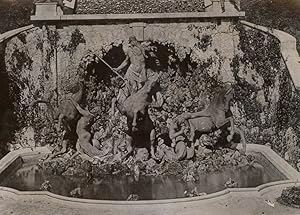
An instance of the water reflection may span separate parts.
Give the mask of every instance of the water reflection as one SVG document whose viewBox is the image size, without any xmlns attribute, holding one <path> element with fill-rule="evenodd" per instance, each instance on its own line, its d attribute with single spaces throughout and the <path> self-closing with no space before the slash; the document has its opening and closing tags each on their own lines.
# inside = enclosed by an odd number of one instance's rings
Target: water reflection
<svg viewBox="0 0 300 215">
<path fill-rule="evenodd" d="M 130 194 L 137 194 L 141 200 L 162 199 L 178 198 L 185 197 L 183 192 L 193 190 L 196 186 L 199 193 L 204 192 L 208 194 L 223 190 L 225 189 L 224 183 L 231 178 L 237 182 L 237 186 L 242 188 L 247 187 L 255 187 L 261 184 L 273 181 L 282 180 L 281 176 L 277 175 L 274 171 L 265 171 L 265 167 L 256 161 L 252 165 L 248 165 L 237 169 L 228 169 L 219 173 L 212 173 L 203 175 L 199 175 L 199 180 L 196 182 L 183 182 L 180 178 L 167 176 L 152 177 L 148 176 L 141 176 L 137 183 L 132 176 L 123 176 L 113 177 L 109 176 L 88 181 L 87 178 L 59 176 L 51 175 L 38 168 L 37 166 L 24 166 L 13 174 L 6 178 L 0 183 L 1 185 L 25 191 L 30 191 L 39 190 L 43 182 L 46 180 L 50 181 L 52 188 L 51 192 L 66 196 L 70 196 L 70 192 L 76 188 L 81 188 L 83 194 L 82 198 L 109 200 L 126 200 Z"/>
</svg>

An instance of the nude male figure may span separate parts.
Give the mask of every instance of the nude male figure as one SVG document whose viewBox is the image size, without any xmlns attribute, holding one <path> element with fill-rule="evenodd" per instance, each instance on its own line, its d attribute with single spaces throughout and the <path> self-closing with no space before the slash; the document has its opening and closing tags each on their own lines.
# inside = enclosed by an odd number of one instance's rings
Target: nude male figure
<svg viewBox="0 0 300 215">
<path fill-rule="evenodd" d="M 130 45 L 126 54 L 126 56 L 125 60 L 121 63 L 119 67 L 115 68 L 115 72 L 119 72 L 123 69 L 130 63 L 130 64 L 125 75 L 126 83 L 125 83 L 128 90 L 129 95 L 126 96 L 128 96 L 135 92 L 137 92 L 142 86 L 147 79 L 145 64 L 145 59 L 146 57 L 144 48 L 142 46 L 137 40 L 135 36 L 130 36 L 129 39 L 129 45 Z"/>
<path fill-rule="evenodd" d="M 91 125 L 94 117 L 94 115 L 89 112 L 89 111 L 82 108 L 81 108 L 79 104 L 71 98 L 71 101 L 81 115 L 81 117 L 78 121 L 77 125 L 76 130 L 78 137 L 78 142 L 77 142 L 83 152 L 90 157 L 100 156 L 104 153 L 92 145 Z"/>
</svg>

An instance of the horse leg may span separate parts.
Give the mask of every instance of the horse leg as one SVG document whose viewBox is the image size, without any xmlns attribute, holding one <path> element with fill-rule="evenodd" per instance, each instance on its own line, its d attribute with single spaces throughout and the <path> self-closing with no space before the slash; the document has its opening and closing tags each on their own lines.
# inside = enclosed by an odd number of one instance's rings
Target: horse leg
<svg viewBox="0 0 300 215">
<path fill-rule="evenodd" d="M 229 135 L 227 140 L 230 142 L 232 140 L 234 133 L 234 126 L 233 117 L 227 117 L 229 118 L 225 118 L 224 120 L 217 122 L 216 127 L 218 129 L 219 129 L 225 125 L 229 122 L 230 122 L 230 135 Z"/>
<path fill-rule="evenodd" d="M 112 100 L 111 110 L 110 112 L 112 113 L 109 113 L 113 116 L 115 113 L 116 108 L 123 114 L 125 114 L 125 110 L 124 112 L 123 107 L 124 102 L 128 96 L 128 92 L 126 96 L 126 91 L 125 93 L 123 88 L 119 90 L 117 97 L 114 97 Z"/>
<path fill-rule="evenodd" d="M 77 141 L 76 146 L 76 151 L 70 159 L 71 159 L 71 160 L 75 158 L 79 155 L 81 154 L 81 150 L 80 146 L 79 141 Z"/>
<path fill-rule="evenodd" d="M 64 114 L 63 116 L 63 114 L 59 114 L 58 119 L 57 130 L 58 132 L 61 131 L 61 125 L 64 125 L 65 129 L 67 129 L 65 124 L 67 123 L 63 123 Z"/>
<path fill-rule="evenodd" d="M 129 136 L 132 136 L 132 130 L 133 132 L 132 127 L 132 119 L 129 117 L 127 117 L 127 121 L 128 133 Z"/>
<path fill-rule="evenodd" d="M 151 144 L 150 148 L 151 146 L 150 151 L 151 156 L 153 159 L 157 159 L 156 158 L 154 150 L 154 145 L 156 133 L 155 134 L 155 129 L 152 129 L 150 133 L 150 146 Z"/>
<path fill-rule="evenodd" d="M 194 142 L 195 134 L 196 130 L 194 124 L 193 126 L 191 122 L 189 122 L 190 130 L 190 136 L 189 140 L 192 142 Z"/>
<path fill-rule="evenodd" d="M 133 129 L 138 129 L 136 128 L 137 124 L 137 117 L 138 111 L 134 110 L 133 114 L 133 118 L 132 125 Z"/>
<path fill-rule="evenodd" d="M 232 139 L 234 134 L 234 126 L 233 117 L 230 117 L 226 119 L 230 122 L 230 134 L 228 138 L 231 142 Z"/>
<path fill-rule="evenodd" d="M 234 134 L 234 124 L 233 117 L 230 117 L 226 119 L 229 119 L 230 123 L 231 130 L 231 134 Z"/>
<path fill-rule="evenodd" d="M 53 159 L 54 158 L 67 152 L 67 148 L 68 142 L 70 140 L 63 140 L 62 145 L 62 149 L 59 151 L 49 156 L 45 161 L 48 161 Z"/>
<path fill-rule="evenodd" d="M 110 115 L 113 116 L 115 112 L 116 105 L 117 101 L 117 98 L 113 98 L 112 101 L 110 112 Z"/>
<path fill-rule="evenodd" d="M 244 134 L 244 132 L 240 129 L 236 127 L 235 130 L 235 132 L 239 133 L 239 134 L 241 138 L 242 149 L 241 149 L 240 153 L 244 155 L 246 152 L 246 142 Z"/>
</svg>

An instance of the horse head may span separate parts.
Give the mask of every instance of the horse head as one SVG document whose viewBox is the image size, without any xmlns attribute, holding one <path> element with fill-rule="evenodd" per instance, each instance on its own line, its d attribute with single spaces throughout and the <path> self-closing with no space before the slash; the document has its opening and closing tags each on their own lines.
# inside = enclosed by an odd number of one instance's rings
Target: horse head
<svg viewBox="0 0 300 215">
<path fill-rule="evenodd" d="M 227 111 L 229 110 L 229 104 L 233 97 L 233 89 L 231 85 L 229 84 L 225 84 L 225 86 L 220 89 L 215 95 L 209 106 L 211 107 L 209 108 Z"/>
<path fill-rule="evenodd" d="M 156 93 L 159 83 L 159 79 L 161 75 L 161 71 L 160 73 L 154 75 L 150 77 L 149 78 L 147 82 L 146 82 L 144 86 L 147 93 L 152 95 Z"/>
</svg>

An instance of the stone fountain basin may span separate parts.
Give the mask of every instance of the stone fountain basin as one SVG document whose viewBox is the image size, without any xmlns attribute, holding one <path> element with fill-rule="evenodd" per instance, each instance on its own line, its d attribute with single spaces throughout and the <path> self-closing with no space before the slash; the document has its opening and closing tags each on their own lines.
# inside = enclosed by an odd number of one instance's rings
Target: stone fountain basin
<svg viewBox="0 0 300 215">
<path fill-rule="evenodd" d="M 88 207 L 88 205 L 137 205 L 166 204 L 170 204 L 199 201 L 203 202 L 221 198 L 230 198 L 231 195 L 242 193 L 247 195 L 262 196 L 274 187 L 279 186 L 291 186 L 292 183 L 296 183 L 300 178 L 300 174 L 270 148 L 262 145 L 250 144 L 247 147 L 247 153 L 256 154 L 260 154 L 272 164 L 267 166 L 268 168 L 272 168 L 271 171 L 275 171 L 282 176 L 283 180 L 263 184 L 253 188 L 228 188 L 221 191 L 206 195 L 197 197 L 160 200 L 125 201 L 84 199 L 68 197 L 59 195 L 46 191 L 21 191 L 6 187 L 0 186 L 0 197 L 12 199 L 25 198 L 37 198 L 42 200 L 65 204 L 84 204 L 84 207 Z M 0 179 L 7 176 L 11 171 L 16 169 L 24 163 L 35 161 L 51 152 L 47 147 L 38 147 L 31 149 L 22 149 L 11 152 L 2 159 L 0 161 Z"/>
</svg>

